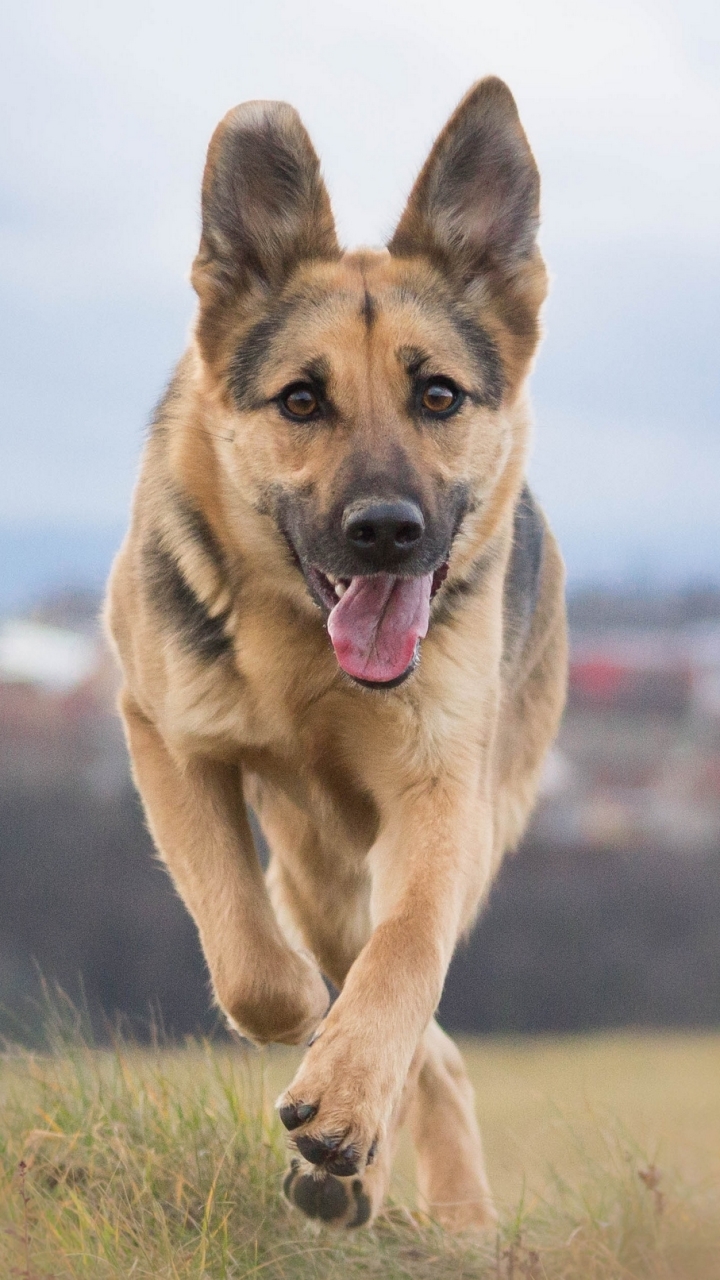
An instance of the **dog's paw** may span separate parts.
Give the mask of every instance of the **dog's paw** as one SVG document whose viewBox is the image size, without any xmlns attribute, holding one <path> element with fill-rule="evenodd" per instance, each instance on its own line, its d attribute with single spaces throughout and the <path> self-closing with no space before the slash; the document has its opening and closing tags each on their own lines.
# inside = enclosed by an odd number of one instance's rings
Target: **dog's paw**
<svg viewBox="0 0 720 1280">
<path fill-rule="evenodd" d="M 278 1106 L 281 1121 L 292 1134 L 291 1144 L 307 1164 L 317 1172 L 341 1178 L 349 1178 L 363 1173 L 365 1169 L 373 1164 L 380 1139 L 377 1126 L 370 1128 L 372 1111 L 369 1116 L 361 1114 L 367 1109 L 349 1104 L 338 1106 L 338 1099 L 334 1099 L 335 1106 L 331 1106 L 329 1097 L 324 1099 L 325 1105 L 296 1102 L 286 1096 Z"/>
<path fill-rule="evenodd" d="M 293 1137 L 293 1144 L 302 1157 L 310 1164 L 323 1171 L 341 1177 L 349 1177 L 356 1174 L 364 1167 L 373 1163 L 377 1147 L 377 1138 L 364 1151 L 362 1141 L 351 1142 L 347 1130 L 341 1134 L 314 1133 L 308 1132 Z M 319 1108 L 309 1104 L 287 1102 L 279 1107 L 280 1118 L 285 1127 L 291 1132 L 302 1126 L 311 1124 Z"/>
<path fill-rule="evenodd" d="M 283 1183 L 284 1193 L 290 1204 L 310 1218 L 332 1227 L 353 1229 L 367 1224 L 374 1215 L 373 1196 L 360 1177 L 341 1177 L 327 1171 L 327 1165 L 319 1167 L 296 1158 L 292 1161 Z"/>
<path fill-rule="evenodd" d="M 378 1063 L 376 1054 L 364 1056 L 360 1045 L 350 1040 L 326 1021 L 319 1036 L 307 1053 L 291 1085 L 277 1102 L 280 1119 L 290 1134 L 291 1148 L 308 1166 L 325 1175 L 343 1179 L 364 1176 L 377 1159 L 384 1165 L 386 1141 L 389 1120 L 404 1077 L 397 1089 L 386 1068 L 391 1060 L 389 1054 Z M 377 1181 L 377 1168 L 371 1182 Z"/>
</svg>

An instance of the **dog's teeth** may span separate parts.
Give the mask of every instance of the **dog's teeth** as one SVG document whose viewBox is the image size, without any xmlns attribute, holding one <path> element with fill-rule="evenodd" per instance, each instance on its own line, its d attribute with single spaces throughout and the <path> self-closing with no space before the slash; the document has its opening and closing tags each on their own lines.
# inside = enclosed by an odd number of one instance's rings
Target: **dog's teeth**
<svg viewBox="0 0 720 1280">
<path fill-rule="evenodd" d="M 337 582 L 334 587 L 335 593 L 339 599 L 341 598 L 347 590 L 347 586 L 341 582 Z"/>
</svg>

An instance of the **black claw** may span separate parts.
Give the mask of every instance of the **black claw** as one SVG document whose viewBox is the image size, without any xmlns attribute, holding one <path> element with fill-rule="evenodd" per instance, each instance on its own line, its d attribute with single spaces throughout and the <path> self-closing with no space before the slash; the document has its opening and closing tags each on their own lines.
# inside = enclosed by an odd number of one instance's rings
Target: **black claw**
<svg viewBox="0 0 720 1280">
<path fill-rule="evenodd" d="M 287 1104 L 279 1109 L 279 1116 L 284 1126 L 291 1131 L 310 1120 L 316 1114 L 318 1107 L 311 1104 L 300 1103 L 302 1104 Z"/>
<path fill-rule="evenodd" d="M 295 1145 L 300 1152 L 310 1163 L 322 1165 L 336 1152 L 342 1140 L 340 1136 L 325 1136 L 315 1137 L 307 1134 L 299 1136 L 295 1141 Z"/>
<path fill-rule="evenodd" d="M 323 1221 L 329 1222 L 343 1217 L 348 1207 L 347 1193 L 342 1183 L 332 1176 L 321 1180 L 311 1175 L 303 1175 L 298 1177 L 293 1186 L 291 1199 L 299 1209 L 311 1218 L 319 1218 Z"/>
<path fill-rule="evenodd" d="M 294 1141 L 297 1149 L 309 1162 L 320 1166 L 339 1177 L 348 1177 L 358 1172 L 359 1159 L 357 1149 L 352 1145 L 339 1149 L 343 1138 L 335 1135 L 315 1137 L 308 1135 L 302 1135 Z"/>
<path fill-rule="evenodd" d="M 340 1177 L 349 1177 L 358 1172 L 359 1162 L 357 1150 L 351 1145 L 333 1154 L 331 1152 L 323 1167 Z"/>
</svg>

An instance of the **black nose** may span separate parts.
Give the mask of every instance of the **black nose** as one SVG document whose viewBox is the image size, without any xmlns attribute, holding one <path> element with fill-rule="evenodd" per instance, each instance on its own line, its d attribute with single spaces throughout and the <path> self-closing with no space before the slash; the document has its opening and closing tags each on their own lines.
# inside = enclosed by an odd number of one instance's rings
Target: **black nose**
<svg viewBox="0 0 720 1280">
<path fill-rule="evenodd" d="M 354 504 L 345 511 L 342 524 L 346 540 L 357 554 L 370 565 L 377 568 L 396 564 L 410 555 L 423 535 L 425 525 L 422 513 L 415 503 L 405 500 L 371 502 L 363 506 Z"/>
</svg>

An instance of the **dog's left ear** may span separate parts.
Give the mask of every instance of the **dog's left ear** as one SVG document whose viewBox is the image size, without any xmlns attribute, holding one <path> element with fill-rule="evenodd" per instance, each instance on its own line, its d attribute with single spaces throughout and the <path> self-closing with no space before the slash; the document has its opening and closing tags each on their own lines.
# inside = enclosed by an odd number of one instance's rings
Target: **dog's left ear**
<svg viewBox="0 0 720 1280">
<path fill-rule="evenodd" d="M 426 255 L 465 284 L 482 275 L 511 277 L 534 255 L 539 216 L 540 183 L 537 167 L 519 119 L 515 101 L 503 81 L 491 76 L 478 82 L 463 99 L 436 142 L 414 186 L 405 211 L 388 247 L 394 256 Z"/>
</svg>

